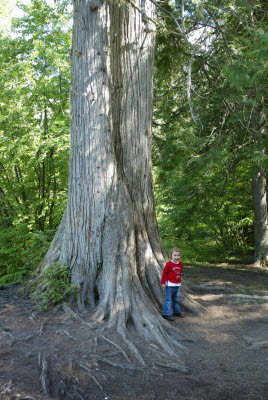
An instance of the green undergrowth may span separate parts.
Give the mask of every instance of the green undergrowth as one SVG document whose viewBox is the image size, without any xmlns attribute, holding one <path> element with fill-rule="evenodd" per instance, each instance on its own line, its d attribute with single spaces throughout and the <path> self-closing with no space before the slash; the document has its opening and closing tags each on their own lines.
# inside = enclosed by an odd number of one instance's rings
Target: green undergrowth
<svg viewBox="0 0 268 400">
<path fill-rule="evenodd" d="M 71 298 L 75 299 L 77 296 L 77 288 L 75 284 L 71 284 L 71 276 L 70 271 L 68 266 L 64 266 L 57 263 L 52 263 L 46 270 L 42 278 L 42 283 L 33 291 L 32 296 L 34 302 L 40 311 L 48 310 L 65 301 Z"/>
<path fill-rule="evenodd" d="M 188 241 L 184 239 L 180 240 L 177 239 L 173 240 L 169 238 L 167 239 L 163 239 L 163 243 L 167 254 L 169 254 L 170 249 L 173 247 L 179 247 L 182 252 L 182 261 L 185 263 L 198 264 L 203 263 L 209 265 L 212 263 L 216 265 L 221 263 L 238 264 L 243 264 L 247 265 L 253 263 L 253 249 L 246 249 L 240 248 L 226 249 L 220 246 L 215 243 L 200 239 L 196 239 Z"/>
<path fill-rule="evenodd" d="M 9 227 L 0 229 L 0 284 L 4 285 L 22 282 L 29 277 L 40 264 L 48 249 L 54 234 L 54 231 L 49 231 L 45 233 L 41 231 L 37 231 L 33 232 L 29 231 L 27 224 L 22 224 L 15 227 Z"/>
</svg>

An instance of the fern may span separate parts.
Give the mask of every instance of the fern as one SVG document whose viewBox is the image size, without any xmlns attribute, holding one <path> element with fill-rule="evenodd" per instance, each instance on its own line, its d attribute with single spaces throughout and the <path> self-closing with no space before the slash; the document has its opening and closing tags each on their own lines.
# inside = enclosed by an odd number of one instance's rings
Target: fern
<svg viewBox="0 0 268 400">
<path fill-rule="evenodd" d="M 71 276 L 70 271 L 68 266 L 63 266 L 57 263 L 52 263 L 46 270 L 43 277 L 42 282 L 42 287 L 38 286 L 33 293 L 32 297 L 39 310 L 47 310 L 58 304 L 59 304 L 71 297 L 77 298 L 77 288 L 75 284 L 71 284 Z"/>
</svg>

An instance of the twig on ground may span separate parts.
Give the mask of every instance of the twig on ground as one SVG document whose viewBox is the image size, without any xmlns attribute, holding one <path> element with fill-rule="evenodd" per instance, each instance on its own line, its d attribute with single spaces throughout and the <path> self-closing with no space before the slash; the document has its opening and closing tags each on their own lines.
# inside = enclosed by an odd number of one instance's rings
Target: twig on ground
<svg viewBox="0 0 268 400">
<path fill-rule="evenodd" d="M 151 400 L 155 400 L 156 399 L 156 395 L 154 391 L 152 394 L 152 396 Z"/>
<path fill-rule="evenodd" d="M 10 338 L 15 339 L 15 337 L 11 334 L 8 332 L 3 331 L 2 334 L 2 335 L 12 337 Z"/>
<path fill-rule="evenodd" d="M 28 335 L 28 336 L 21 338 L 18 339 L 18 341 L 28 342 L 30 340 L 35 336 L 33 335 Z"/>
<path fill-rule="evenodd" d="M 15 338 L 8 343 L 9 347 L 10 347 L 17 341 L 21 341 L 26 342 L 33 338 L 35 336 L 33 335 L 28 335 L 28 336 L 16 339 L 15 337 L 12 338 Z"/>
<path fill-rule="evenodd" d="M 69 321 L 70 315 L 66 315 L 64 319 L 58 323 L 63 325 L 67 324 L 68 319 Z"/>
<path fill-rule="evenodd" d="M 56 333 L 58 334 L 62 334 L 63 333 L 68 337 L 73 340 L 75 340 L 75 339 L 68 331 L 64 330 L 57 330 Z"/>
<path fill-rule="evenodd" d="M 36 318 L 37 318 L 35 313 L 32 313 L 30 317 L 28 318 L 32 321 L 36 320 Z"/>
<path fill-rule="evenodd" d="M 74 359 L 70 359 L 69 362 L 69 364 L 67 374 L 68 378 L 71 376 L 73 376 L 74 370 L 74 363 L 75 365 Z"/>
<path fill-rule="evenodd" d="M 15 341 L 15 337 L 8 332 L 3 331 L 0 333 L 4 336 L 11 338 L 11 340 L 7 342 L 8 346 L 11 347 Z"/>
<path fill-rule="evenodd" d="M 2 387 L 3 391 L 2 389 L 2 392 L 0 392 L 0 396 L 7 394 L 10 394 L 11 392 L 11 388 L 12 380 L 10 380 L 9 383 L 4 384 Z"/>
</svg>

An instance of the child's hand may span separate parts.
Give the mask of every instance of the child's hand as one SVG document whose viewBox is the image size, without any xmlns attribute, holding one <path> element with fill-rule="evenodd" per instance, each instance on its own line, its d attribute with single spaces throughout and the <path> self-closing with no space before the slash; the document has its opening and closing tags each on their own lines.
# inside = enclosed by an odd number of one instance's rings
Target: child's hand
<svg viewBox="0 0 268 400">
<path fill-rule="evenodd" d="M 166 287 L 166 284 L 163 284 L 160 286 L 165 287 Z"/>
</svg>

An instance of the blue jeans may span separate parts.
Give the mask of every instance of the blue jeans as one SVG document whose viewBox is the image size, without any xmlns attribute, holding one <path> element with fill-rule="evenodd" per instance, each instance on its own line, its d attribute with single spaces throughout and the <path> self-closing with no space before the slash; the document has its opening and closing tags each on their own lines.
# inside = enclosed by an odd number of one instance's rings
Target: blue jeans
<svg viewBox="0 0 268 400">
<path fill-rule="evenodd" d="M 171 286 L 167 286 L 166 289 L 163 311 L 162 315 L 169 316 L 171 316 L 171 304 L 173 308 L 173 314 L 176 314 L 181 312 L 181 310 L 179 306 L 179 298 L 180 286 L 174 286 L 176 287 Z"/>
</svg>

